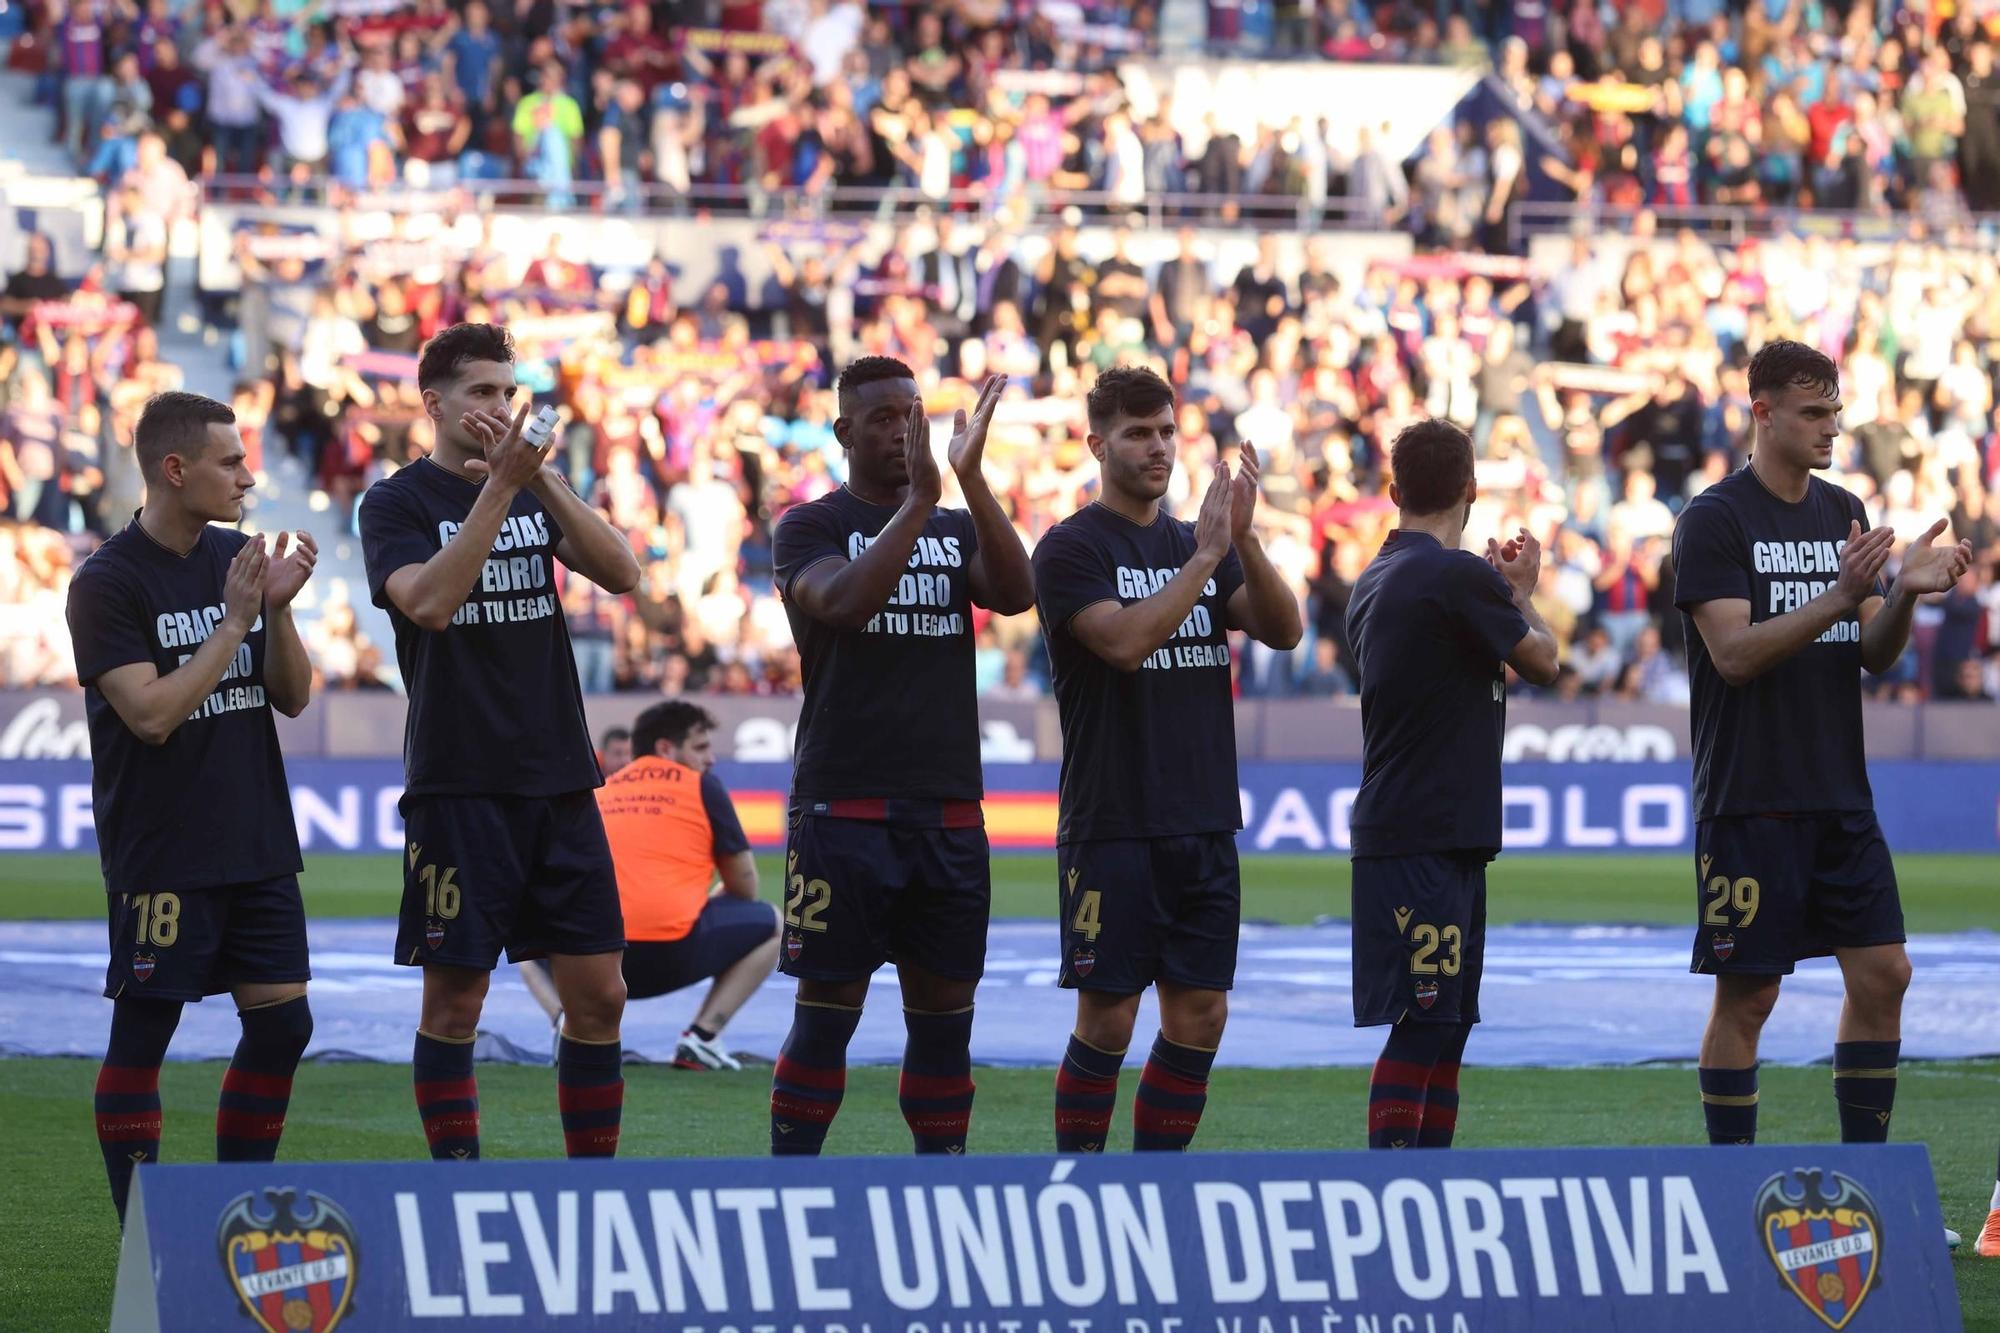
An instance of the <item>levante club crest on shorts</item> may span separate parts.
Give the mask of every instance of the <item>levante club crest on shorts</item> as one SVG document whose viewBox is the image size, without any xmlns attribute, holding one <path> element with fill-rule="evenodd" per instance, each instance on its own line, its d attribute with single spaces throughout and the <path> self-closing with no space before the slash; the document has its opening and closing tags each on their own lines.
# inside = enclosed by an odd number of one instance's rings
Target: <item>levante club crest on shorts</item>
<svg viewBox="0 0 2000 1333">
<path fill-rule="evenodd" d="M 427 947 L 434 952 L 442 943 L 445 937 L 445 928 L 441 921 L 431 919 L 426 922 L 425 938 Z"/>
<path fill-rule="evenodd" d="M 296 1189 L 267 1187 L 261 1191 L 268 1206 L 258 1209 L 255 1191 L 240 1195 L 223 1211 L 218 1239 L 223 1266 L 245 1310 L 264 1333 L 330 1333 L 349 1311 L 358 1275 L 358 1249 L 351 1219 L 331 1200 L 316 1192 L 308 1192 L 309 1210 L 296 1207 Z"/>
<path fill-rule="evenodd" d="M 1417 980 L 1414 990 L 1415 998 L 1421 1008 L 1427 1010 L 1432 1007 L 1438 997 L 1439 986 L 1436 980 Z"/>
<path fill-rule="evenodd" d="M 1097 956 L 1094 948 L 1079 946 L 1072 951 L 1072 969 L 1079 978 L 1088 976 L 1095 967 Z"/>
<path fill-rule="evenodd" d="M 131 963 L 131 969 L 136 981 L 143 983 L 150 979 L 156 968 L 156 959 L 152 954 L 140 952 L 133 955 Z"/>
<path fill-rule="evenodd" d="M 1715 932 L 1711 938 L 1712 951 L 1718 961 L 1726 962 L 1734 952 L 1735 940 L 1733 933 L 1725 932 Z"/>
<path fill-rule="evenodd" d="M 803 937 L 798 930 L 789 930 L 786 934 L 784 946 L 787 959 L 796 963 L 803 951 Z"/>
<path fill-rule="evenodd" d="M 1755 1204 L 1758 1231 L 1784 1284 L 1832 1330 L 1842 1329 L 1858 1311 L 1877 1279 L 1881 1246 L 1881 1216 L 1870 1196 L 1857 1182 L 1842 1173 L 1801 1169 L 1775 1174 L 1760 1187 Z M 1830 1176 L 1832 1189 L 1823 1188 L 1822 1181 Z M 1796 1176 L 1797 1186 L 1788 1186 L 1788 1178 Z"/>
</svg>

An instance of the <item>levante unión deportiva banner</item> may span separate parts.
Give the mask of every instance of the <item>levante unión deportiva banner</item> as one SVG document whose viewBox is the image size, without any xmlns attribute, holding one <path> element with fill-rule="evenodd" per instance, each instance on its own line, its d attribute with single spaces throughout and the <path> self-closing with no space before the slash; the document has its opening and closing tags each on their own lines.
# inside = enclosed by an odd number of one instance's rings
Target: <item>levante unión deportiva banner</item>
<svg viewBox="0 0 2000 1333">
<path fill-rule="evenodd" d="M 641 1328 L 686 1333 L 1492 1333 L 1496 1330 L 1959 1330 L 1961 1322 L 1928 1155 L 1920 1145 L 1080 1156 L 141 1166 L 137 1175 L 118 1276 L 112 1330 L 262 1329 L 266 1333 L 330 1333 L 334 1330 Z"/>
</svg>

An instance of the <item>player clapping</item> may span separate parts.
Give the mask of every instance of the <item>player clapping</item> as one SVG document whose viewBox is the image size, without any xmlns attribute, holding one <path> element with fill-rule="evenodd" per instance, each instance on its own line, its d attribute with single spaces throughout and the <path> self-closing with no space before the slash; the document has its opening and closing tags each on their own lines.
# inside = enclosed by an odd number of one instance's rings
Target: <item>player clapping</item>
<svg viewBox="0 0 2000 1333">
<path fill-rule="evenodd" d="M 96 1085 L 95 1122 L 115 1204 L 123 1217 L 134 1166 L 158 1159 L 161 1133 L 160 1066 L 186 1003 L 228 991 L 238 1007 L 243 1032 L 223 1081 L 216 1122 L 218 1161 L 274 1160 L 298 1062 L 312 1034 L 305 921 L 297 877 L 302 863 L 272 708 L 296 717 L 309 702 L 310 666 L 290 606 L 313 572 L 318 549 L 308 534 L 279 534 L 274 546 L 221 525 L 239 522 L 253 479 L 231 408 L 196 394 L 171 391 L 147 402 L 133 436 L 145 484 L 145 507 L 81 566 L 69 593 L 68 616 L 91 734 L 93 800 L 109 904 L 111 956 L 104 993 L 114 1001 L 110 1038 Z"/>
<path fill-rule="evenodd" d="M 1058 1151 L 1101 1151 L 1113 1116 L 1119 1074 L 1144 990 L 1157 988 L 1162 1022 L 1134 1099 L 1134 1145 L 1138 1149 L 1185 1150 L 1198 1128 L 1234 976 L 1242 899 L 1234 834 L 1240 826 L 1228 631 L 1236 628 L 1281 651 L 1293 647 L 1302 635 L 1299 606 L 1253 532 L 1259 460 L 1246 443 L 1237 474 L 1218 462 L 1195 524 L 1176 520 L 1161 507 L 1176 456 L 1173 389 L 1150 370 L 1121 368 L 1102 374 L 1088 399 L 1089 446 L 1102 466 L 1100 497 L 1045 534 L 1034 553 L 1036 593 L 1053 669 L 1063 738 L 1058 854 L 1062 986 L 1078 990 L 1077 1022 L 1056 1080 L 1055 1132 Z"/>
<path fill-rule="evenodd" d="M 600 783 L 554 573 L 557 563 L 615 593 L 635 586 L 639 569 L 626 540 L 546 466 L 547 446 L 524 438 L 530 406 L 511 409 L 517 391 L 511 339 L 500 326 L 461 323 L 437 334 L 423 349 L 417 379 L 437 435 L 434 452 L 368 489 L 359 521 L 372 599 L 391 614 L 399 663 L 407 686 L 404 893 L 395 962 L 424 968 L 422 1013 L 413 1053 L 415 1092 L 433 1158 L 466 1159 L 480 1155 L 473 1044 L 492 970 L 502 949 L 513 959 L 547 957 L 565 1015 L 557 1053 L 558 1093 L 567 1152 L 574 1157 L 615 1153 L 622 1105 L 623 924 L 610 849 L 593 791 Z"/>
</svg>

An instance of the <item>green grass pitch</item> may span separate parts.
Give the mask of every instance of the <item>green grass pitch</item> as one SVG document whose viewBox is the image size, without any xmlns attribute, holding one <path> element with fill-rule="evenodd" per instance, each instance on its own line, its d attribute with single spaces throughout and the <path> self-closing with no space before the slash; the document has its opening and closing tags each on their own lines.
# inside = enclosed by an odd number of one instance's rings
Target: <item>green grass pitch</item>
<svg viewBox="0 0 2000 1333">
<path fill-rule="evenodd" d="M 81 1330 L 105 1326 L 115 1265 L 116 1231 L 88 1118 L 94 1066 L 82 1060 L 12 1060 L 0 1065 L 0 1126 L 5 1128 L 8 1168 L 0 1174 L 0 1329 Z M 1470 1147 L 1691 1143 L 1701 1138 L 1691 1070 L 1654 1067 L 1549 1071 L 1468 1067 L 1459 1142 Z M 2000 1061 L 1907 1066 L 1896 1111 L 1895 1137 L 1929 1145 L 1947 1223 L 1969 1234 L 1955 1267 L 1967 1330 L 2000 1330 L 2000 1262 L 1970 1258 L 1970 1238 L 1984 1217 L 2000 1130 Z M 1489 873 L 1493 921 L 1685 921 L 1694 898 L 1686 856 L 1501 858 Z M 1366 1070 L 1223 1070 L 1218 1072 L 1196 1150 L 1360 1148 Z M 629 1067 L 623 1151 L 633 1156 L 758 1155 L 765 1149 L 767 1075 L 689 1075 L 654 1067 Z M 307 1065 L 301 1070 L 286 1134 L 285 1156 L 303 1160 L 416 1160 L 423 1150 L 405 1070 L 391 1065 Z M 1993 858 L 1904 856 L 1897 862 L 1911 931 L 1945 931 L 2000 926 L 2000 880 Z M 480 1071 L 484 1150 L 493 1157 L 554 1157 L 562 1152 L 549 1070 L 487 1066 Z M 1345 913 L 1348 863 L 1335 857 L 1245 858 L 1245 918 L 1295 923 Z M 103 902 L 94 858 L 83 856 L 0 856 L 0 919 L 100 918 Z M 1047 1150 L 1051 1071 L 981 1068 L 971 1147 L 981 1153 Z M 394 857 L 310 857 L 302 882 L 311 914 L 322 917 L 393 915 L 400 886 Z M 1769 1142 L 1834 1140 L 1838 1130 L 1824 1068 L 1765 1070 L 1760 1138 Z M 828 1150 L 859 1154 L 907 1151 L 890 1069 L 857 1068 Z M 222 1066 L 172 1063 L 163 1074 L 167 1160 L 199 1160 L 211 1152 L 214 1101 Z M 1039 918 L 1053 913 L 1055 875 L 1050 857 L 995 858 L 995 915 Z M 762 859 L 767 893 L 777 884 L 776 858 Z M 1121 1100 L 1118 1135 L 1129 1137 L 1128 1097 Z"/>
</svg>

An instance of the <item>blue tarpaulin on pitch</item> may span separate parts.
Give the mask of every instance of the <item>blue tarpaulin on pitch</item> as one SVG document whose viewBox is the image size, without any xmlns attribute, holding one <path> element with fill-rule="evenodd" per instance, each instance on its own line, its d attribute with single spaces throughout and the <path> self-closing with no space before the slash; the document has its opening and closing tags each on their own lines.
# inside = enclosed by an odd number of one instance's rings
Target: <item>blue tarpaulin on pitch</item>
<svg viewBox="0 0 2000 1333">
<path fill-rule="evenodd" d="M 1687 973 L 1691 934 L 1684 928 L 1597 925 L 1501 926 L 1490 929 L 1480 1025 L 1469 1060 L 1483 1065 L 1582 1066 L 1694 1059 L 1712 993 L 1712 981 Z M 1349 929 L 1334 923 L 1309 927 L 1245 926 L 1221 1063 L 1247 1066 L 1364 1065 L 1379 1053 L 1381 1033 L 1351 1027 Z M 100 1057 L 109 1018 L 109 1002 L 100 1002 L 105 963 L 103 924 L 80 922 L 0 923 L 0 1055 Z M 391 963 L 394 922 L 356 919 L 312 924 L 314 1057 L 406 1062 L 419 1005 L 420 973 Z M 1074 1015 L 1074 998 L 1055 987 L 1056 928 L 1050 921 L 994 923 L 972 1045 L 977 1062 L 998 1065 L 1051 1065 L 1058 1060 Z M 1904 1058 L 1961 1058 L 2000 1054 L 2000 934 L 1977 932 L 1911 938 L 1915 978 L 1904 1008 Z M 1767 1062 L 1802 1063 L 1830 1058 L 1841 997 L 1840 973 L 1832 960 L 1813 960 L 1788 980 L 1761 1047 Z M 502 964 L 485 1008 L 481 1054 L 487 1058 L 547 1061 L 550 1027 L 511 966 Z M 791 982 L 774 976 L 728 1027 L 724 1045 L 759 1060 L 773 1059 L 791 1020 Z M 630 1006 L 623 1029 L 627 1048 L 646 1059 L 666 1060 L 703 992 L 697 988 Z M 900 1061 L 905 1033 L 892 968 L 881 972 L 849 1054 L 856 1064 Z M 226 997 L 188 1007 L 171 1050 L 176 1059 L 227 1059 L 239 1028 Z M 1135 1039 L 1142 1050 L 1156 1024 L 1149 997 Z"/>
</svg>

